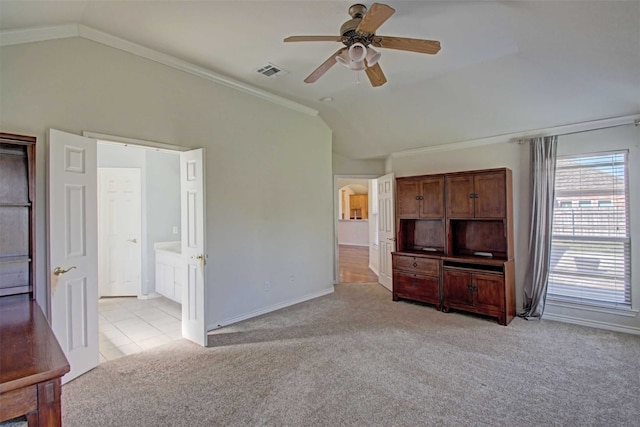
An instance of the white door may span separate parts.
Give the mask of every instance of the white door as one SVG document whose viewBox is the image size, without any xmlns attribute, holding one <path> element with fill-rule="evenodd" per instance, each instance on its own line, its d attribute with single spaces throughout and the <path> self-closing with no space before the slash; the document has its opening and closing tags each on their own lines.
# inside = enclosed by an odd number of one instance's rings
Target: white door
<svg viewBox="0 0 640 427">
<path fill-rule="evenodd" d="M 97 240 L 97 215 L 96 174 L 97 140 L 50 129 L 48 136 L 48 235 L 48 274 L 50 281 L 51 320 L 52 328 L 72 368 L 62 379 L 63 384 L 97 366 L 99 362 L 98 331 Z"/>
<path fill-rule="evenodd" d="M 395 249 L 396 238 L 395 233 L 394 192 L 395 182 L 393 173 L 381 177 L 377 179 L 378 184 L 379 222 L 380 255 L 379 274 L 379 282 L 388 289 L 392 291 L 392 259 L 391 254 Z"/>
<path fill-rule="evenodd" d="M 206 260 L 204 236 L 204 187 L 203 148 L 181 153 L 181 199 L 182 255 L 186 264 L 182 285 L 182 336 L 202 346 L 207 346 L 207 335 L 204 305 L 206 295 L 205 290 L 205 268 Z"/>
<path fill-rule="evenodd" d="M 141 292 L 141 179 L 140 168 L 99 168 L 98 173 L 98 216 L 99 232 L 98 236 L 99 248 L 98 256 L 99 262 L 98 266 L 99 290 L 100 296 L 138 296 Z"/>
</svg>

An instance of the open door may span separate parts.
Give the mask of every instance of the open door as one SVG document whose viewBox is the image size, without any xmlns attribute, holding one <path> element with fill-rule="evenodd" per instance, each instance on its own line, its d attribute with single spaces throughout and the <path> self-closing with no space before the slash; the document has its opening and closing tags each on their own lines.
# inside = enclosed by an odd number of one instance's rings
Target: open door
<svg viewBox="0 0 640 427">
<path fill-rule="evenodd" d="M 396 248 L 394 200 L 395 179 L 393 173 L 377 178 L 378 185 L 379 227 L 380 255 L 379 272 L 379 283 L 386 287 L 387 289 L 392 290 L 393 281 L 392 278 L 392 259 L 391 254 Z"/>
<path fill-rule="evenodd" d="M 63 384 L 97 366 L 99 362 L 98 325 L 97 242 L 97 140 L 50 129 L 48 136 L 48 214 L 47 218 L 48 240 L 48 275 L 50 282 L 51 326 L 72 368 L 62 379 Z"/>
<path fill-rule="evenodd" d="M 180 153 L 181 199 L 182 254 L 187 264 L 182 290 L 182 336 L 202 346 L 207 346 L 207 334 L 205 316 L 205 272 L 206 258 L 204 237 L 205 233 L 204 220 L 204 187 L 203 148 Z"/>
</svg>

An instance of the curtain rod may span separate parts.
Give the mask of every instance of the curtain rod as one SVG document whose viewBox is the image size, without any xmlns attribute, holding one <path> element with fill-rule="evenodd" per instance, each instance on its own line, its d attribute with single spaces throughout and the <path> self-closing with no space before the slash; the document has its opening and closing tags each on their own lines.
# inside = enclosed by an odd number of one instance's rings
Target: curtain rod
<svg viewBox="0 0 640 427">
<path fill-rule="evenodd" d="M 555 135 L 562 136 L 575 134 L 598 130 L 613 128 L 632 124 L 637 127 L 640 126 L 640 119 L 635 116 L 630 116 L 613 119 L 605 119 L 595 122 L 591 122 L 574 125 L 561 126 L 547 129 L 545 132 L 539 131 L 541 133 L 537 135 L 523 136 L 518 138 L 514 138 L 511 142 L 519 144 L 523 144 L 534 138 Z M 574 128 L 576 127 L 585 127 L 577 130 L 570 130 L 566 128 Z M 607 122 L 600 125 L 595 124 L 598 122 Z M 567 129 L 566 131 L 562 131 L 563 128 Z M 553 132 L 555 128 L 557 131 Z"/>
</svg>

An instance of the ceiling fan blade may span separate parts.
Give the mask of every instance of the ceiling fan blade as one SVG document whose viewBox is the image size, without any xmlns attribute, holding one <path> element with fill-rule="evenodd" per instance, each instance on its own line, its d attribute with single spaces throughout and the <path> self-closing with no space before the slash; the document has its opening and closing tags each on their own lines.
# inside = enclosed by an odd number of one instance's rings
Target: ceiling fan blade
<svg viewBox="0 0 640 427">
<path fill-rule="evenodd" d="M 312 83 L 316 81 L 327 71 L 336 63 L 335 57 L 341 54 L 347 48 L 341 48 L 336 52 L 332 55 L 325 61 L 304 80 L 305 83 Z"/>
<path fill-rule="evenodd" d="M 287 42 L 299 42 L 320 41 L 332 41 L 341 42 L 344 38 L 341 36 L 289 36 L 282 41 Z"/>
<path fill-rule="evenodd" d="M 385 4 L 373 3 L 362 19 L 355 32 L 372 34 L 388 19 L 395 13 L 396 10 Z"/>
<path fill-rule="evenodd" d="M 387 80 L 378 62 L 374 66 L 365 68 L 365 72 L 369 79 L 372 86 L 377 87 L 381 86 L 387 82 Z"/>
<path fill-rule="evenodd" d="M 417 39 L 400 37 L 382 36 L 375 36 L 371 44 L 376 47 L 393 49 L 428 54 L 436 54 L 441 48 L 440 41 Z"/>
</svg>

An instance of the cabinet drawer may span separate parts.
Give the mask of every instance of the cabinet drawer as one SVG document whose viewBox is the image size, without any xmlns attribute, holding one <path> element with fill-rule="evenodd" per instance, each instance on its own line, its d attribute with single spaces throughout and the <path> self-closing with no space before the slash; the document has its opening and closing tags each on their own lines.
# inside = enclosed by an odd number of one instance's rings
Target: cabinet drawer
<svg viewBox="0 0 640 427">
<path fill-rule="evenodd" d="M 396 271 L 393 271 L 393 289 L 394 297 L 404 298 L 436 304 L 440 304 L 440 288 L 439 283 L 440 281 L 438 277 L 427 276 Z"/>
<path fill-rule="evenodd" d="M 38 408 L 37 399 L 37 386 L 35 385 L 10 391 L 0 394 L 0 420 L 6 420 L 18 417 L 24 414 L 34 411 Z"/>
<path fill-rule="evenodd" d="M 410 272 L 420 274 L 439 276 L 440 272 L 440 268 L 439 260 L 435 259 L 398 255 L 394 255 L 393 260 L 393 268 L 396 269 Z"/>
</svg>

